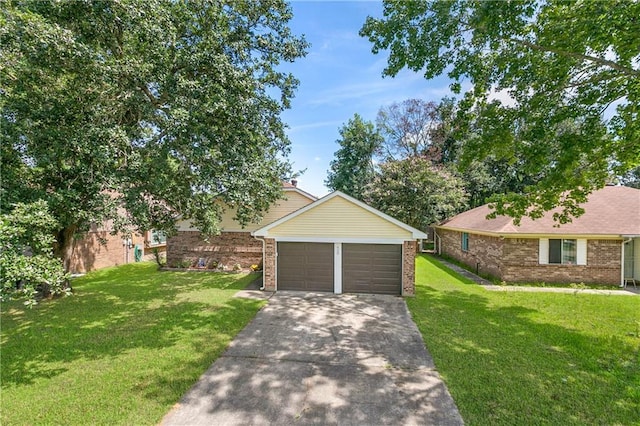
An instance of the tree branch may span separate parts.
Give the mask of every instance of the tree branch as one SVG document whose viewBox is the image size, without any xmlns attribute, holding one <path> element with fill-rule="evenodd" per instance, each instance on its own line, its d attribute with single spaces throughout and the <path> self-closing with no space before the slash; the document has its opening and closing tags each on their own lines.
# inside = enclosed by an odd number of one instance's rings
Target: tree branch
<svg viewBox="0 0 640 426">
<path fill-rule="evenodd" d="M 508 39 L 512 42 L 529 48 L 533 50 L 555 53 L 555 54 L 584 60 L 614 69 L 626 75 L 633 76 L 640 76 L 640 70 L 636 70 L 632 68 L 628 68 L 621 65 L 616 62 L 605 59 L 579 53 L 538 45 L 524 40 L 514 39 Z"/>
</svg>

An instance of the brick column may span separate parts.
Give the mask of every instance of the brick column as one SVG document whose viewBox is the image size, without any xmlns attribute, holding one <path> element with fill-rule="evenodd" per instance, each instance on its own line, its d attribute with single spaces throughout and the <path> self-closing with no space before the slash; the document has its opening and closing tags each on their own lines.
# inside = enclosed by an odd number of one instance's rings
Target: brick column
<svg viewBox="0 0 640 426">
<path fill-rule="evenodd" d="M 266 291 L 275 291 L 276 289 L 275 276 L 276 278 L 276 244 L 275 239 L 265 238 L 264 254 L 263 269 L 263 284 Z"/>
<path fill-rule="evenodd" d="M 416 241 L 405 241 L 403 244 L 402 288 L 402 296 L 415 296 L 415 264 L 416 248 L 417 246 Z"/>
</svg>

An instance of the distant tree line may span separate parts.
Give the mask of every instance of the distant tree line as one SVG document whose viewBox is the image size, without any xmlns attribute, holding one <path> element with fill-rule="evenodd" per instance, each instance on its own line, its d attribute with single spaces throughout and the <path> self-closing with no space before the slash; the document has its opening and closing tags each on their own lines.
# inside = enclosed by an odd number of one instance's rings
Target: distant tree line
<svg viewBox="0 0 640 426">
<path fill-rule="evenodd" d="M 462 211 L 510 196 L 523 194 L 543 177 L 545 173 L 523 167 L 525 159 L 513 152 L 507 160 L 502 152 L 489 152 L 481 156 L 470 155 L 469 150 L 475 150 L 478 136 L 484 129 L 481 115 L 462 111 L 455 98 L 445 98 L 438 102 L 410 99 L 380 108 L 375 123 L 365 120 L 357 113 L 340 128 L 339 148 L 335 153 L 325 184 L 332 190 L 339 190 L 369 203 L 380 210 L 422 230 Z M 558 129 L 554 149 L 561 150 L 584 130 L 579 119 L 567 119 Z M 637 187 L 640 183 L 640 170 L 636 168 L 622 176 L 609 175 L 609 181 Z M 521 130 L 507 137 L 524 139 L 529 137 L 524 122 Z M 520 140 L 518 144 L 536 144 L 533 140 L 528 141 Z"/>
</svg>

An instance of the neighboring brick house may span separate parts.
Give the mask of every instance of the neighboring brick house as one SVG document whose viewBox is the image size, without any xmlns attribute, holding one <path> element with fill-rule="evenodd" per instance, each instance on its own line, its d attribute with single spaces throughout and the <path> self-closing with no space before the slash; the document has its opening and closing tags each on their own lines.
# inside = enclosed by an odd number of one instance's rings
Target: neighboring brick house
<svg viewBox="0 0 640 426">
<path fill-rule="evenodd" d="M 87 234 L 74 241 L 73 253 L 71 257 L 70 268 L 70 273 L 85 273 L 97 269 L 129 263 L 136 261 L 136 250 L 140 251 L 141 256 L 140 260 L 154 260 L 154 250 L 158 250 L 162 255 L 166 250 L 166 239 L 161 232 L 150 231 L 140 234 L 134 234 L 128 239 L 121 235 L 112 235 L 110 221 L 99 227 L 94 225 Z"/>
<path fill-rule="evenodd" d="M 252 237 L 251 232 L 315 201 L 317 198 L 297 187 L 297 183 L 294 179 L 293 183 L 283 182 L 283 199 L 275 203 L 264 216 L 261 222 L 243 227 L 234 218 L 236 210 L 230 209 L 224 212 L 220 225 L 221 229 L 220 235 L 204 240 L 199 230 L 191 225 L 190 221 L 182 221 L 178 223 L 178 231 L 176 235 L 169 238 L 167 242 L 167 264 L 171 267 L 178 267 L 184 262 L 196 265 L 200 262 L 206 267 L 217 265 L 231 271 L 238 264 L 243 270 L 262 263 L 263 242 Z"/>
<path fill-rule="evenodd" d="M 516 226 L 511 218 L 502 216 L 492 219 L 485 218 L 492 211 L 485 205 L 460 214 L 434 227 L 437 252 L 455 259 L 478 271 L 508 282 L 590 283 L 624 285 L 634 280 L 640 283 L 640 190 L 621 186 L 608 186 L 591 194 L 583 206 L 585 213 L 570 223 L 559 225 L 553 219 L 554 210 L 539 219 L 522 218 L 520 225 Z"/>
</svg>

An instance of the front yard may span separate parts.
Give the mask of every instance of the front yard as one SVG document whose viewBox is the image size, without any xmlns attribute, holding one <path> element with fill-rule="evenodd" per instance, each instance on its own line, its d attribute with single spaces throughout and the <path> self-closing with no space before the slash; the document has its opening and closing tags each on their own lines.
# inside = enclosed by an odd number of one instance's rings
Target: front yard
<svg viewBox="0 0 640 426">
<path fill-rule="evenodd" d="M 255 277 L 250 275 L 158 272 L 153 264 L 144 263 L 103 270 L 74 281 L 75 296 L 43 303 L 28 311 L 17 302 L 2 305 L 1 367 L 2 391 L 0 424 L 25 424 L 156 424 L 227 346 L 233 337 L 251 320 L 263 302 L 230 297 Z M 417 297 L 407 299 L 410 310 L 465 421 L 468 425 L 567 424 L 640 424 L 640 297 L 544 293 L 490 292 L 450 272 L 430 256 L 417 258 Z"/>
<path fill-rule="evenodd" d="M 444 379 L 457 404 L 466 423 L 470 425 L 567 424 L 640 424 L 640 297 L 545 293 L 490 292 L 452 273 L 432 257 L 422 256 L 417 259 L 416 282 L 417 297 L 407 300 L 411 312 L 435 361 L 437 369 Z"/>
<path fill-rule="evenodd" d="M 20 424 L 156 424 L 220 354 L 237 333 L 250 321 L 263 303 L 230 297 L 237 291 L 245 287 L 256 275 L 157 272 L 155 264 L 139 263 L 99 271 L 73 281 L 75 293 L 72 297 L 41 303 L 32 310 L 25 309 L 20 303 L 2 304 L 1 371 L 2 389 L 0 425 Z"/>
</svg>

